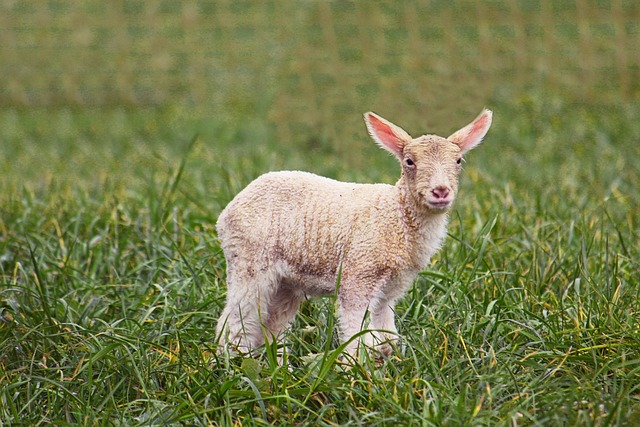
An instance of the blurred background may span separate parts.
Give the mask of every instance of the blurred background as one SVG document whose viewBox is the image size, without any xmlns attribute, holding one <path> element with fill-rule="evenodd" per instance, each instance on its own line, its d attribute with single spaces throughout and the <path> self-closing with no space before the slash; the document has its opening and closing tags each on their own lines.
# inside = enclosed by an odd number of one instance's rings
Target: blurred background
<svg viewBox="0 0 640 427">
<path fill-rule="evenodd" d="M 361 113 L 373 110 L 415 134 L 431 132 L 446 135 L 472 120 L 485 106 L 497 109 L 496 123 L 507 120 L 524 105 L 554 112 L 553 104 L 597 106 L 601 108 L 636 102 L 640 93 L 640 3 L 633 0 L 356 1 L 249 1 L 31 0 L 0 0 L 0 137 L 4 140 L 2 168 L 26 182 L 62 174 L 60 162 L 74 158 L 80 176 L 113 173 L 137 146 L 139 158 L 150 147 L 170 159 L 175 144 L 182 148 L 197 131 L 217 157 L 233 152 L 232 140 L 252 151 L 261 145 L 270 146 L 257 154 L 273 153 L 273 144 L 286 144 L 288 154 L 299 152 L 352 156 L 346 163 L 359 168 L 366 167 L 369 147 Z M 304 167 L 303 160 L 287 162 L 286 156 L 263 167 Z"/>
</svg>

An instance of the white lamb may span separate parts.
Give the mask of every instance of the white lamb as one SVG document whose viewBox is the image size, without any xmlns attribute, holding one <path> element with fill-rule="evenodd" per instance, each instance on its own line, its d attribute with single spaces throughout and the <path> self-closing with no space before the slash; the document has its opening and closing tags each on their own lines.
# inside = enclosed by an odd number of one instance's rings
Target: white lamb
<svg viewBox="0 0 640 427">
<path fill-rule="evenodd" d="M 220 214 L 217 224 L 218 233 L 227 262 L 227 302 L 216 328 L 221 346 L 231 345 L 247 353 L 268 340 L 277 339 L 293 318 L 301 302 L 307 298 L 335 293 L 337 284 L 338 315 L 342 341 L 349 340 L 366 326 L 365 317 L 369 311 L 369 333 L 362 335 L 365 344 L 388 356 L 397 337 L 394 319 L 394 305 L 439 248 L 446 234 L 449 210 L 457 194 L 462 156 L 481 142 L 491 126 L 492 112 L 485 109 L 474 121 L 446 138 L 433 135 L 424 135 L 414 139 L 401 128 L 371 112 L 365 114 L 366 125 L 374 141 L 397 157 L 403 166 L 401 176 L 396 185 L 344 183 L 305 172 L 291 171 L 273 172 L 262 175 L 240 192 Z M 359 337 L 348 342 L 347 350 L 352 356 L 356 353 L 360 341 Z"/>
</svg>

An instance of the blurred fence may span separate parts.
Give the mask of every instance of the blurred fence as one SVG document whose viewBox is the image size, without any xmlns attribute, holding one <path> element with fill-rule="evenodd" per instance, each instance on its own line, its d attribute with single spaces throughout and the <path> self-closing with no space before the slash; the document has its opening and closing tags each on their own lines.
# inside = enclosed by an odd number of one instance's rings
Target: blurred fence
<svg viewBox="0 0 640 427">
<path fill-rule="evenodd" d="M 442 111 L 476 114 L 492 95 L 514 95 L 531 90 L 553 91 L 574 100 L 603 103 L 634 99 L 640 94 L 640 2 L 633 0 L 604 0 L 380 1 L 237 1 L 47 0 L 0 0 L 0 106 L 84 106 L 185 104 L 206 107 L 224 119 L 262 115 L 276 125 L 281 137 L 292 138 L 297 134 L 314 132 L 339 119 L 360 120 L 360 113 L 370 109 L 434 121 Z"/>
</svg>

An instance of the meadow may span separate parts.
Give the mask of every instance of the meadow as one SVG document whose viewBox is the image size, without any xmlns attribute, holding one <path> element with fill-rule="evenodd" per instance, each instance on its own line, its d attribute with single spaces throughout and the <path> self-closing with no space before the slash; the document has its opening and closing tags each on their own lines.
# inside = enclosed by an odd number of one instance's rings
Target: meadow
<svg viewBox="0 0 640 427">
<path fill-rule="evenodd" d="M 214 132 L 171 111 L 4 111 L 1 118 L 4 139 L 16 152 L 5 155 L 2 199 L 0 369 L 1 420 L 8 424 L 136 424 L 243 425 L 254 424 L 383 425 L 391 423 L 429 425 L 631 425 L 640 420 L 640 383 L 638 199 L 639 147 L 640 105 L 628 105 L 604 110 L 529 97 L 518 105 L 494 103 L 495 125 L 482 147 L 469 154 L 446 245 L 399 305 L 397 317 L 405 348 L 378 368 L 372 360 L 345 371 L 339 366 L 332 298 L 307 302 L 294 323 L 285 367 L 276 363 L 274 347 L 254 358 L 216 356 L 214 326 L 225 297 L 224 261 L 213 229 L 218 212 L 237 191 L 265 170 L 303 167 L 328 174 L 337 178 L 392 182 L 398 168 L 393 160 L 367 140 L 363 126 L 358 147 L 370 166 L 359 170 L 349 165 L 363 161 L 295 148 L 268 135 L 251 135 L 251 130 L 218 129 Z M 46 134 L 51 142 L 49 152 L 28 146 Z M 147 141 L 149 131 L 154 142 L 130 144 L 131 138 Z"/>
<path fill-rule="evenodd" d="M 360 92 L 351 73 L 344 82 L 318 77 L 319 88 L 335 91 L 325 104 L 294 90 L 296 78 L 266 69 L 260 89 L 276 82 L 275 90 L 256 91 L 243 79 L 254 72 L 224 78 L 243 89 L 240 103 L 231 89 L 209 105 L 190 98 L 172 103 L 165 97 L 137 102 L 108 99 L 68 100 L 64 91 L 22 102 L 16 85 L 0 92 L 0 215 L 0 425 L 238 425 L 607 426 L 639 425 L 640 419 L 640 103 L 628 79 L 625 98 L 610 86 L 581 97 L 568 87 L 519 86 L 501 77 L 491 81 L 491 89 L 447 109 L 446 102 L 479 87 L 470 84 L 436 102 L 433 117 L 421 109 L 427 101 L 409 97 L 416 87 L 403 88 L 406 103 L 396 97 L 394 69 L 375 68 L 383 74 L 373 92 Z M 269 170 L 300 169 L 347 181 L 395 183 L 399 165 L 368 138 L 361 116 L 371 108 L 413 133 L 427 132 L 445 135 L 470 121 L 485 105 L 494 111 L 494 124 L 483 144 L 467 156 L 446 243 L 398 305 L 396 317 L 403 348 L 381 364 L 366 357 L 348 370 L 341 361 L 332 297 L 305 302 L 286 337 L 285 364 L 278 364 L 275 344 L 261 349 L 254 357 L 216 353 L 215 323 L 226 298 L 225 265 L 214 226 L 220 210 L 251 180 Z M 287 108 L 296 109 L 301 100 L 314 106 L 307 112 L 291 113 L 292 122 L 311 116 L 304 126 L 287 126 Z M 260 38 L 242 25 L 237 44 Z M 592 84 L 607 80 L 607 69 L 590 74 Z M 155 80 L 159 92 L 173 96 L 169 83 Z M 316 26 L 295 28 L 313 40 Z M 249 58 L 238 53 L 219 69 Z M 254 22 L 254 15 L 240 9 L 242 18 Z M 82 73 L 70 66 L 70 74 L 82 80 Z"/>
</svg>

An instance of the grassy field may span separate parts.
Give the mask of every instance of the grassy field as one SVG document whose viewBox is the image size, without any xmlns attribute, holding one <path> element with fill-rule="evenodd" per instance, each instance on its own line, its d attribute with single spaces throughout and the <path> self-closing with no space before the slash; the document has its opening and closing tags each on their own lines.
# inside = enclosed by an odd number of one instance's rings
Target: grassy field
<svg viewBox="0 0 640 427">
<path fill-rule="evenodd" d="M 640 104 L 630 103 L 605 108 L 567 103 L 558 98 L 530 95 L 513 102 L 494 100 L 495 124 L 484 144 L 467 157 L 460 198 L 451 217 L 450 235 L 442 251 L 421 275 L 396 311 L 405 349 L 379 367 L 367 360 L 347 372 L 339 366 L 333 298 L 306 302 L 295 322 L 285 367 L 275 361 L 275 348 L 266 348 L 257 359 L 214 355 L 214 326 L 225 297 L 224 262 L 213 226 L 220 209 L 249 181 L 266 170 L 302 168 L 341 179 L 393 182 L 398 172 L 395 161 L 368 141 L 363 124 L 350 156 L 340 156 L 323 146 L 298 147 L 279 140 L 261 123 L 231 127 L 196 117 L 184 109 L 4 109 L 0 114 L 2 186 L 0 234 L 0 421 L 7 425 L 265 425 L 634 425 L 640 422 L 639 236 Z M 448 123 L 438 130 L 445 133 L 465 123 Z"/>
<path fill-rule="evenodd" d="M 137 2 L 0 0 L 0 185 L 0 425 L 386 426 L 640 426 L 640 8 L 636 2 L 587 0 L 545 2 L 441 0 L 426 2 L 231 1 Z M 368 359 L 348 370 L 340 363 L 333 298 L 307 301 L 294 321 L 284 365 L 277 364 L 275 346 L 262 349 L 255 358 L 215 354 L 214 328 L 226 297 L 225 264 L 213 227 L 220 211 L 249 181 L 269 170 L 300 169 L 346 181 L 394 183 L 400 173 L 396 160 L 375 146 L 366 133 L 361 113 L 372 109 L 414 134 L 425 132 L 447 135 L 473 119 L 485 106 L 494 110 L 494 124 L 483 145 L 468 155 L 447 241 L 396 309 L 403 348 L 380 366 Z"/>
</svg>

